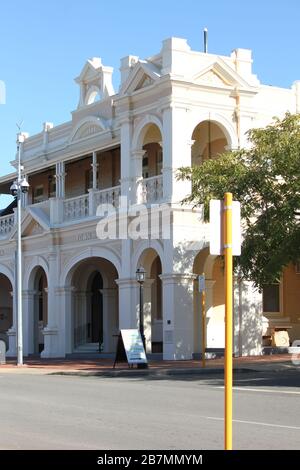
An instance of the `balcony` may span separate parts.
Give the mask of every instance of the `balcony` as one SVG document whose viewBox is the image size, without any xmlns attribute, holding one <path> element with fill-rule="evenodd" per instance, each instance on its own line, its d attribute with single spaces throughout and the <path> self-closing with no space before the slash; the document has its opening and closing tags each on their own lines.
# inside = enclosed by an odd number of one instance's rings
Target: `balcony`
<svg viewBox="0 0 300 470">
<path fill-rule="evenodd" d="M 27 206 L 29 212 L 36 218 L 42 220 L 51 227 L 57 226 L 61 226 L 66 224 L 79 222 L 85 219 L 96 217 L 98 207 L 102 205 L 110 205 L 116 208 L 118 207 L 121 194 L 121 187 L 120 185 L 100 190 L 90 189 L 88 193 L 78 196 L 64 199 L 58 198 L 52 198 L 33 204 Z M 163 198 L 163 182 L 162 175 L 141 179 L 137 184 L 137 202 L 140 204 L 149 204 L 160 203 Z M 16 213 L 0 217 L 0 241 L 7 240 L 15 224 L 16 219 L 15 214 Z"/>
<path fill-rule="evenodd" d="M 65 199 L 63 202 L 63 221 L 71 221 L 80 220 L 88 217 L 92 217 L 96 215 L 97 207 L 103 204 L 109 204 L 114 207 L 118 207 L 121 190 L 121 186 L 117 186 L 102 190 L 90 190 L 89 194 L 86 194 L 81 196 Z"/>
<path fill-rule="evenodd" d="M 15 224 L 15 216 L 14 214 L 10 214 L 5 216 L 0 217 L 0 240 L 3 239 L 7 239 L 9 236 Z"/>
</svg>

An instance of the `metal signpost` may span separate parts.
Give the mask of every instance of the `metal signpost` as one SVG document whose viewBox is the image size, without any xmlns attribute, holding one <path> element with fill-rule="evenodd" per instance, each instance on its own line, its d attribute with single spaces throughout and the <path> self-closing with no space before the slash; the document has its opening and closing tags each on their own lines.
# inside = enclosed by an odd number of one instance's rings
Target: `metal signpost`
<svg viewBox="0 0 300 470">
<path fill-rule="evenodd" d="M 241 255 L 241 249 L 240 207 L 240 203 L 232 200 L 232 193 L 225 193 L 224 202 L 215 200 L 210 201 L 210 253 L 216 255 L 224 255 L 225 259 L 225 367 L 224 371 L 225 391 L 225 450 L 232 450 L 232 396 L 233 342 L 233 255 Z"/>
</svg>

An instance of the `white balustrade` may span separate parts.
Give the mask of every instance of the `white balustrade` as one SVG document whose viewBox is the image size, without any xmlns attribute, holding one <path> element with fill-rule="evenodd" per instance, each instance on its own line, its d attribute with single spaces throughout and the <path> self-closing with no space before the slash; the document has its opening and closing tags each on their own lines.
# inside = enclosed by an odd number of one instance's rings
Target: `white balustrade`
<svg viewBox="0 0 300 470">
<path fill-rule="evenodd" d="M 89 216 L 89 197 L 86 193 L 85 195 L 71 198 L 65 200 L 64 203 L 64 219 L 65 221 L 81 219 Z"/>
<path fill-rule="evenodd" d="M 120 186 L 116 186 L 111 188 L 95 192 L 94 196 L 95 198 L 95 206 L 96 210 L 99 205 L 104 205 L 109 204 L 115 207 L 119 207 L 119 200 L 120 196 L 121 188 Z"/>
<path fill-rule="evenodd" d="M 2 238 L 6 238 L 12 230 L 15 223 L 15 218 L 14 214 L 11 214 L 6 216 L 0 217 L 0 237 Z"/>
<path fill-rule="evenodd" d="M 163 179 L 162 175 L 158 175 L 160 176 L 156 176 L 140 180 L 138 188 L 138 196 L 139 202 L 143 204 L 159 202 L 163 197 Z"/>
</svg>

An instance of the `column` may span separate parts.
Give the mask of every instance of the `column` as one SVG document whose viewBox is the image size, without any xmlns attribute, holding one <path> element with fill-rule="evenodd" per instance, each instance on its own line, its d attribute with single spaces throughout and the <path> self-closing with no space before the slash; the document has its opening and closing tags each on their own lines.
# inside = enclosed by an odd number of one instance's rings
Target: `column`
<svg viewBox="0 0 300 470">
<path fill-rule="evenodd" d="M 145 150 L 137 150 L 132 152 L 132 160 L 134 180 L 133 187 L 132 198 L 131 202 L 134 204 L 141 204 L 146 202 L 146 196 L 144 193 L 142 171 L 143 158 L 145 154 Z"/>
<path fill-rule="evenodd" d="M 122 278 L 115 281 L 118 286 L 119 290 L 119 330 L 126 329 L 137 328 L 137 324 L 136 311 L 132 308 L 133 304 L 133 293 L 137 288 L 137 283 L 136 279 L 128 278 Z"/>
<path fill-rule="evenodd" d="M 171 273 L 169 274 L 162 274 L 160 277 L 162 281 L 163 295 L 163 356 L 164 360 L 170 360 L 191 359 L 193 354 L 194 345 L 193 330 L 193 318 L 194 314 L 193 305 L 193 283 L 196 275 L 192 274 L 183 274 Z"/>
<path fill-rule="evenodd" d="M 47 289 L 48 291 L 47 300 L 48 298 L 48 319 L 47 326 L 43 329 L 44 341 L 44 349 L 41 354 L 41 358 L 57 357 L 62 357 L 62 352 L 59 347 L 59 335 L 61 332 L 58 327 L 59 317 L 60 316 L 58 300 L 55 291 L 57 284 L 58 275 L 59 271 L 58 262 L 58 257 L 56 252 L 51 252 L 48 257 L 49 264 L 48 285 Z"/>
<path fill-rule="evenodd" d="M 149 278 L 145 280 L 143 287 L 144 291 L 144 303 L 143 307 L 144 321 L 144 330 L 146 345 L 146 352 L 151 354 L 152 350 L 152 301 L 151 303 L 152 297 L 152 285 L 155 280 Z M 139 305 L 138 310 L 139 312 Z"/>
<path fill-rule="evenodd" d="M 191 183 L 187 181 L 177 181 L 177 171 L 179 167 L 191 165 L 191 149 L 189 144 L 191 137 L 188 133 L 187 121 L 189 109 L 173 104 L 163 110 L 163 190 L 164 200 L 168 202 L 179 203 L 191 192 Z"/>
<path fill-rule="evenodd" d="M 206 311 L 206 344 L 207 348 L 213 348 L 214 346 L 214 328 L 213 313 L 214 315 L 213 298 L 214 287 L 216 280 L 206 279 L 205 282 L 205 289 Z M 224 329 L 224 333 L 225 335 L 225 331 Z M 201 346 L 202 348 L 202 343 Z"/>
<path fill-rule="evenodd" d="M 35 341 L 36 343 L 35 332 L 35 299 L 37 292 L 33 290 L 23 290 L 23 341 L 24 357 L 35 353 Z"/>
<path fill-rule="evenodd" d="M 7 357 L 13 357 L 17 356 L 16 339 L 16 333 L 17 315 L 16 296 L 16 292 L 15 290 L 10 292 L 10 294 L 13 300 L 12 299 L 13 307 L 13 323 L 11 327 L 7 332 L 9 346 L 7 351 L 6 354 Z"/>
<path fill-rule="evenodd" d="M 234 284 L 233 282 L 234 289 L 233 293 L 234 299 L 233 307 L 234 311 L 233 322 L 234 322 L 233 326 L 234 350 L 234 356 L 237 357 L 242 356 L 242 334 L 241 336 L 242 330 L 242 300 L 241 295 L 242 291 L 241 286 L 241 278 L 238 276 L 234 276 Z"/>
<path fill-rule="evenodd" d="M 95 198 L 95 194 L 98 190 L 97 171 L 99 164 L 98 166 L 97 159 L 97 152 L 93 151 L 92 157 L 92 161 L 91 165 L 92 169 L 92 177 L 93 175 L 92 182 L 92 188 L 88 188 L 89 196 L 89 215 L 92 216 L 96 214 Z"/>
<path fill-rule="evenodd" d="M 59 198 L 64 199 L 65 197 L 65 175 L 66 177 L 65 168 L 65 163 L 63 162 L 57 162 L 56 165 L 56 176 L 55 174 L 56 180 L 56 197 Z"/>
<path fill-rule="evenodd" d="M 131 149 L 132 127 L 132 119 L 126 116 L 121 123 L 121 181 L 120 179 L 121 187 L 121 196 L 128 198 L 128 201 L 131 201 L 132 194 L 132 184 L 134 180 L 132 175 L 131 164 Z"/>
<path fill-rule="evenodd" d="M 118 302 L 117 296 L 118 292 L 116 288 L 105 288 L 100 290 L 102 295 L 103 303 L 103 352 L 115 352 L 117 343 L 117 336 L 119 331 L 118 318 Z"/>
<path fill-rule="evenodd" d="M 240 327 L 240 343 L 241 355 L 260 355 L 262 352 L 262 295 L 254 287 L 252 282 L 244 280 L 240 281 L 240 316 L 241 320 Z"/>
<path fill-rule="evenodd" d="M 55 293 L 58 299 L 58 302 L 60 314 L 59 330 L 60 332 L 59 339 L 60 337 L 60 344 L 59 348 L 62 353 L 62 357 L 65 357 L 66 354 L 71 354 L 74 349 L 74 318 L 75 314 L 74 307 L 75 307 L 74 296 L 75 288 L 72 286 L 66 286 L 62 287 L 55 288 Z"/>
</svg>

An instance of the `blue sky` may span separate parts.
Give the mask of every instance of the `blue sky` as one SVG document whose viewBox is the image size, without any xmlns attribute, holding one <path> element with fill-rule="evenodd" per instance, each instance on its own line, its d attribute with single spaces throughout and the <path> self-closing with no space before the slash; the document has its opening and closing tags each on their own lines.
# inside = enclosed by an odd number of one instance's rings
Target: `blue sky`
<svg viewBox="0 0 300 470">
<path fill-rule="evenodd" d="M 72 0 L 52 0 L 48 2 L 33 0 L 7 0 L 0 3 L 0 79 L 6 83 L 6 105 L 0 105 L 0 175 L 13 171 L 8 162 L 14 158 L 15 150 L 16 122 L 24 120 L 23 129 L 31 135 L 41 131 L 43 122 L 50 121 L 56 125 L 70 119 L 70 111 L 76 108 L 79 90 L 73 80 L 80 72 L 87 58 L 100 55 L 103 63 L 114 67 L 114 85 L 118 87 L 120 58 L 132 53 L 144 58 L 160 51 L 162 39 L 172 36 L 185 37 L 194 50 L 203 50 L 203 28 L 207 27 L 209 31 L 209 52 L 227 55 L 236 47 L 253 49 L 254 71 L 263 83 L 286 87 L 290 87 L 293 81 L 300 78 L 299 46 L 300 42 L 300 0 L 253 0 L 249 3 L 238 0 L 154 0 L 150 2 L 141 0 L 90 0 L 86 1 Z"/>
</svg>

